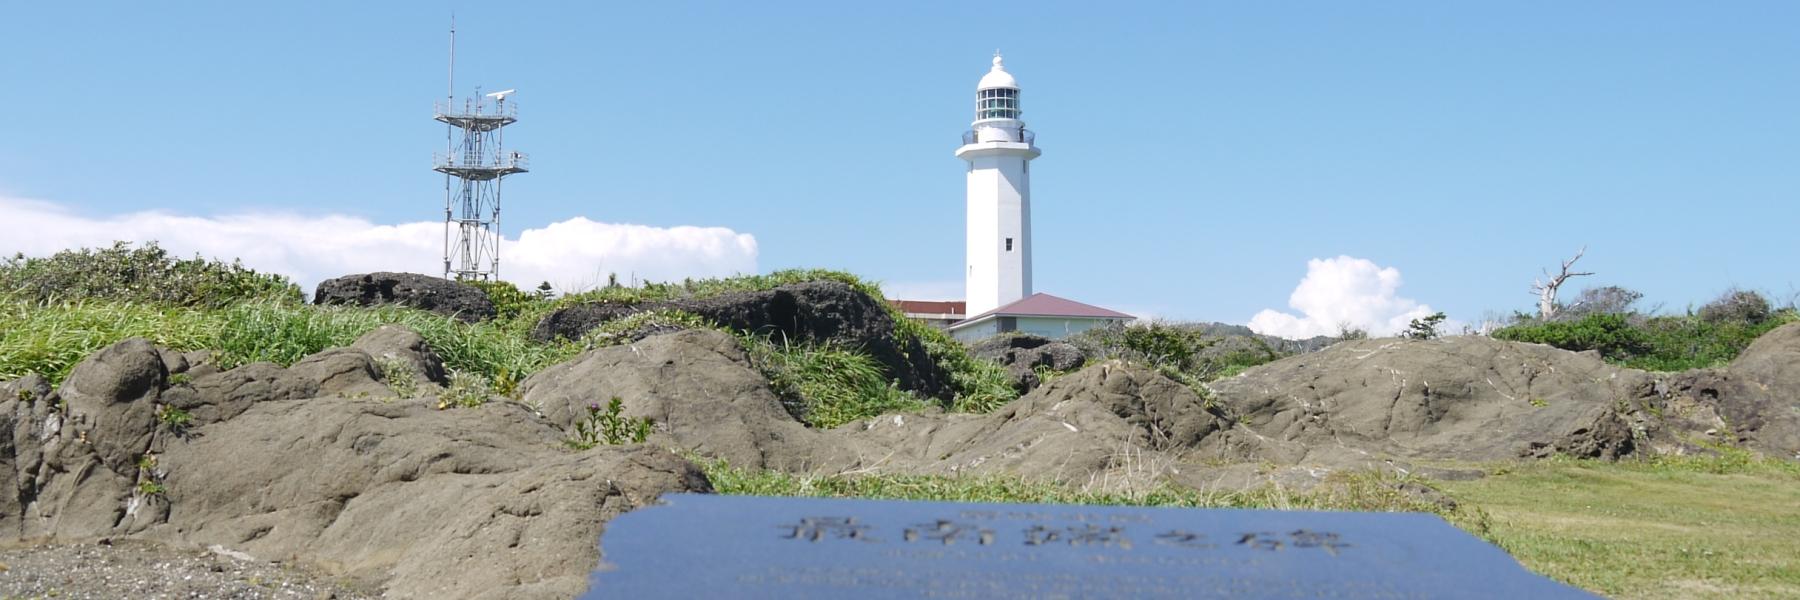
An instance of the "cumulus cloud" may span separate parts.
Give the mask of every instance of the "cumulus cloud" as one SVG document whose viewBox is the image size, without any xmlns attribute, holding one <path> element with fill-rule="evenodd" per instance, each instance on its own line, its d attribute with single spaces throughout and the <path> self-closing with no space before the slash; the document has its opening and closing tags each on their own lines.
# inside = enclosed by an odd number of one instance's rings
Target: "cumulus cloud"
<svg viewBox="0 0 1800 600">
<path fill-rule="evenodd" d="M 1391 335 L 1405 329 L 1411 320 L 1435 313 L 1429 306 L 1398 295 L 1402 280 L 1400 272 L 1392 267 L 1383 268 L 1369 260 L 1347 256 L 1309 260 L 1307 273 L 1290 296 L 1288 306 L 1300 312 L 1299 316 L 1270 309 L 1262 310 L 1251 319 L 1248 326 L 1259 333 L 1294 339 L 1337 334 L 1341 325 L 1363 329 L 1374 335 Z"/>
<path fill-rule="evenodd" d="M 381 225 L 353 216 L 252 213 L 207 217 L 151 211 L 105 216 L 87 216 L 50 202 L 0 197 L 0 209 L 11 217 L 0 240 L 0 252 L 42 256 L 64 249 L 107 246 L 116 240 L 141 243 L 155 241 L 175 255 L 242 260 L 250 269 L 287 275 L 308 290 L 319 281 L 344 274 L 378 271 L 402 271 L 441 275 L 445 226 L 440 221 Z M 525 288 L 547 281 L 563 291 L 584 289 L 605 283 L 608 273 L 647 282 L 755 273 L 758 248 L 754 236 L 718 227 L 660 227 L 604 223 L 577 217 L 523 232 L 515 239 L 501 240 L 501 277 Z"/>
</svg>

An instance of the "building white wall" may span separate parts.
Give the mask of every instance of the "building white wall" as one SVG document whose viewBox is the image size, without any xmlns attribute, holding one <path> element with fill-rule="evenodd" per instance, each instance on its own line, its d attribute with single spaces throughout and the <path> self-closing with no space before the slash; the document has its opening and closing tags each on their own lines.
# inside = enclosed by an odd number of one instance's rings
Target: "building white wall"
<svg viewBox="0 0 1800 600">
<path fill-rule="evenodd" d="M 965 342 L 973 342 L 1011 331 L 1033 334 L 1053 339 L 1062 339 L 1094 328 L 1107 326 L 1123 319 L 1079 317 L 995 317 L 955 329 L 952 333 L 952 338 Z"/>
<path fill-rule="evenodd" d="M 1101 327 L 1118 320 L 1114 319 L 1062 317 L 1018 317 L 1016 321 L 1016 331 L 1038 335 L 1054 339 L 1061 339 L 1097 327 Z"/>
<path fill-rule="evenodd" d="M 968 314 L 977 315 L 1024 298 L 1032 293 L 1031 266 L 1030 195 L 1028 162 L 1038 151 L 1023 143 L 990 143 L 968 145 L 959 153 L 969 164 L 967 179 L 966 298 Z"/>
</svg>

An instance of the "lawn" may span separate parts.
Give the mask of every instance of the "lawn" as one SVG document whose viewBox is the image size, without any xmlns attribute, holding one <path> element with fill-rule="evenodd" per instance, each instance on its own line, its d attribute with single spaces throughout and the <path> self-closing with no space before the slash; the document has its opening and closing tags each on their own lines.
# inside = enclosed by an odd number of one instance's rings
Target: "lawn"
<svg viewBox="0 0 1800 600">
<path fill-rule="evenodd" d="M 1511 467 L 1484 479 L 1438 485 L 1460 501 L 1488 513 L 1489 538 L 1534 571 L 1614 598 L 1800 598 L 1800 464 L 1723 459 L 1693 459 L 1614 464 L 1585 461 L 1555 461 Z"/>
</svg>

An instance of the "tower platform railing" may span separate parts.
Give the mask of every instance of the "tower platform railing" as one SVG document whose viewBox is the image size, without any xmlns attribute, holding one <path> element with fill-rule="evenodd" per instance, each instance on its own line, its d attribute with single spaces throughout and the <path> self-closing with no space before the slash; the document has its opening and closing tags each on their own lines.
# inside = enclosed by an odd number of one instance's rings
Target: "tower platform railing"
<svg viewBox="0 0 1800 600">
<path fill-rule="evenodd" d="M 434 169 L 446 169 L 469 170 L 473 169 L 500 170 L 515 172 L 526 172 L 529 167 L 529 155 L 523 152 L 513 151 L 505 151 L 502 155 L 489 157 L 481 156 L 470 156 L 464 153 L 452 153 L 448 154 L 441 152 L 434 153 L 433 160 Z"/>
<path fill-rule="evenodd" d="M 1035 144 L 1035 132 L 1022 128 L 1017 131 L 1015 135 L 1022 142 L 1026 144 Z M 971 130 L 965 131 L 962 135 L 962 143 L 965 145 L 977 143 L 979 140 L 979 132 Z"/>
<path fill-rule="evenodd" d="M 482 102 L 476 102 L 472 100 L 464 100 L 459 111 L 455 102 L 441 100 L 434 103 L 434 116 L 451 117 L 462 119 L 517 119 L 517 103 L 500 103 L 492 105 Z"/>
</svg>

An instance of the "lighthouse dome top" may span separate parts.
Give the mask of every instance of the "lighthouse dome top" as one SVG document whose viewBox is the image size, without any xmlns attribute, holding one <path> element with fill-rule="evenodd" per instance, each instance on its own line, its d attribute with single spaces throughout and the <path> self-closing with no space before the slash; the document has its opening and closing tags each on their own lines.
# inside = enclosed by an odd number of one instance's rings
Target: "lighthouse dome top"
<svg viewBox="0 0 1800 600">
<path fill-rule="evenodd" d="M 1012 88 L 1017 90 L 1018 86 L 1016 80 L 1004 67 L 1002 57 L 998 52 L 993 58 L 991 71 L 983 76 L 978 84 L 978 89 Z"/>
</svg>

